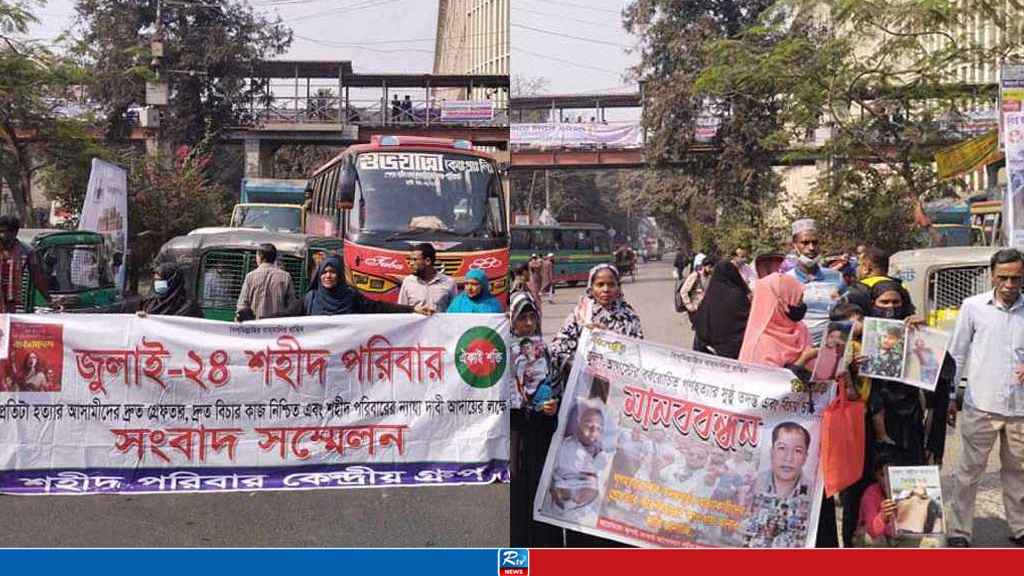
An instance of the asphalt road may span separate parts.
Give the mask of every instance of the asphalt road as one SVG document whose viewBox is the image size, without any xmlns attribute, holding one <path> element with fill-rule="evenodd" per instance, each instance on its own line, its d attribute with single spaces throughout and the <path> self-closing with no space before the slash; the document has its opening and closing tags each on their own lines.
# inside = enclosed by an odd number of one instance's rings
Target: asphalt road
<svg viewBox="0 0 1024 576">
<path fill-rule="evenodd" d="M 491 485 L 478 487 L 432 487 L 178 495 L 0 496 L 0 544 L 13 547 L 429 547 L 506 547 L 509 540 L 508 485 Z"/>
<path fill-rule="evenodd" d="M 672 262 L 675 254 L 668 254 L 663 260 L 641 264 L 636 282 L 629 278 L 622 283 L 626 299 L 636 310 L 640 316 L 646 339 L 660 343 L 688 348 L 692 346 L 692 329 L 686 316 L 675 312 L 673 302 L 674 281 L 672 277 Z M 1005 519 L 999 475 L 998 446 L 993 451 L 978 494 L 973 544 L 977 547 L 1003 547 L 1011 545 L 1008 540 L 1009 530 Z M 544 304 L 542 329 L 548 339 L 556 333 L 583 293 L 583 288 L 558 287 L 554 304 Z M 949 499 L 952 473 L 960 451 L 960 438 L 958 429 L 951 429 L 948 433 L 942 476 L 945 499 Z"/>
</svg>

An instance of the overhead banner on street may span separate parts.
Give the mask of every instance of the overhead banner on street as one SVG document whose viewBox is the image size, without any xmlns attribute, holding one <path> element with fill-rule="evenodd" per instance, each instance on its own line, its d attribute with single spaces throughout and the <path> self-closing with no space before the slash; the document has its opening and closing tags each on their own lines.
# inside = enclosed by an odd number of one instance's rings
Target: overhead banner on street
<svg viewBox="0 0 1024 576">
<path fill-rule="evenodd" d="M 511 144 L 528 147 L 557 148 L 567 148 L 593 146 L 602 146 L 610 148 L 637 148 L 643 146 L 643 132 L 639 123 L 630 122 L 628 123 L 532 123 L 512 124 L 510 128 Z"/>
<path fill-rule="evenodd" d="M 238 324 L 185 318 L 114 315 L 10 315 L 8 329 L 9 357 L 4 364 L 0 400 L 0 492 L 26 494 L 146 493 L 276 490 L 382 486 L 480 484 L 507 480 L 508 438 L 506 367 L 507 320 L 502 315 L 449 315 L 427 318 L 399 315 L 296 318 Z"/>
<path fill-rule="evenodd" d="M 988 133 L 940 150 L 935 155 L 939 180 L 956 177 L 976 170 L 999 160 L 1002 156 L 998 148 L 998 130 L 993 130 Z"/>
<path fill-rule="evenodd" d="M 104 235 L 110 254 L 121 253 L 121 264 L 112 270 L 118 290 L 123 290 L 125 283 L 127 267 L 122 264 L 126 261 L 128 232 L 127 215 L 127 172 L 123 167 L 93 158 L 89 182 L 79 222 L 79 229 L 96 232 Z M 83 252 L 75 257 L 92 257 Z"/>
<path fill-rule="evenodd" d="M 446 101 L 441 103 L 441 122 L 473 121 L 482 120 L 492 120 L 494 117 L 494 106 L 493 102 L 489 100 L 479 101 Z"/>
<path fill-rule="evenodd" d="M 1005 226 L 1007 245 L 1019 248 L 1024 248 L 1024 111 L 1019 112 L 1008 112 L 1004 114 L 1005 130 L 1004 139 L 1006 148 L 1007 190 L 1003 205 L 1003 214 Z"/>
<path fill-rule="evenodd" d="M 650 343 L 602 331 L 587 332 L 581 338 L 559 416 L 559 426 L 548 455 L 533 509 L 536 520 L 634 545 L 656 547 L 813 547 L 823 487 L 819 471 L 820 420 L 830 398 L 821 387 L 816 394 L 795 390 L 799 381 L 787 370 L 743 364 L 736 361 Z"/>
</svg>

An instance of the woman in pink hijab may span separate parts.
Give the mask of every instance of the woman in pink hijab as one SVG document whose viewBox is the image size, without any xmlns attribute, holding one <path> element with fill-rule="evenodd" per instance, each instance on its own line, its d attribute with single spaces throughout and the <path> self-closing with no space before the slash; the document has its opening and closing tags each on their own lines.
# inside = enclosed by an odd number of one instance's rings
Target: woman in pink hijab
<svg viewBox="0 0 1024 576">
<path fill-rule="evenodd" d="M 803 286 L 792 276 L 773 273 L 755 282 L 751 310 L 738 360 L 744 362 L 781 367 L 794 367 L 808 369 L 807 363 L 815 357 L 816 350 L 810 347 L 811 341 L 809 332 L 802 320 L 806 312 L 806 306 L 803 302 Z"/>
</svg>

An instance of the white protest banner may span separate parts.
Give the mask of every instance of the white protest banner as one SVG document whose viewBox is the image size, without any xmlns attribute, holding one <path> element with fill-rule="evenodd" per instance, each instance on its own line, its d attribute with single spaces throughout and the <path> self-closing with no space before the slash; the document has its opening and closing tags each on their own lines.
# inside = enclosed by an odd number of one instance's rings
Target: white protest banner
<svg viewBox="0 0 1024 576">
<path fill-rule="evenodd" d="M 106 237 L 108 247 L 112 254 L 116 252 L 122 254 L 122 263 L 127 257 L 127 171 L 122 167 L 94 158 L 92 164 L 86 196 L 80 216 L 79 229 L 101 233 Z M 112 272 L 119 291 L 124 289 L 127 267 L 122 264 Z"/>
<path fill-rule="evenodd" d="M 528 123 L 512 124 L 510 128 L 510 138 L 513 145 L 537 147 L 563 147 L 567 148 L 602 145 L 611 148 L 637 148 L 643 146 L 643 132 L 639 123 L 635 122 L 611 123 Z"/>
<path fill-rule="evenodd" d="M 559 414 L 559 426 L 548 455 L 533 509 L 536 520 L 630 544 L 657 547 L 813 547 L 823 487 L 819 472 L 820 416 L 831 397 L 830 386 L 819 386 L 816 393 L 794 391 L 799 381 L 787 370 L 742 364 L 735 361 L 637 340 L 604 331 L 585 332 L 580 341 Z"/>
<path fill-rule="evenodd" d="M 139 493 L 473 484 L 507 481 L 508 429 L 506 370 L 507 321 L 503 315 L 464 314 L 426 318 L 403 315 L 292 318 L 237 324 L 185 318 L 123 315 L 10 315 L 10 349 L 0 393 L 0 492 L 28 494 Z"/>
<path fill-rule="evenodd" d="M 1007 169 L 1007 189 L 1004 199 L 1003 205 L 1007 245 L 1019 248 L 1024 248 L 1024 110 L 1013 112 L 1004 112 L 1004 134 L 1005 154 Z"/>
<path fill-rule="evenodd" d="M 492 120 L 494 117 L 494 106 L 492 101 L 488 100 L 480 101 L 465 100 L 447 101 L 441 103 L 441 122 L 447 122 Z"/>
</svg>

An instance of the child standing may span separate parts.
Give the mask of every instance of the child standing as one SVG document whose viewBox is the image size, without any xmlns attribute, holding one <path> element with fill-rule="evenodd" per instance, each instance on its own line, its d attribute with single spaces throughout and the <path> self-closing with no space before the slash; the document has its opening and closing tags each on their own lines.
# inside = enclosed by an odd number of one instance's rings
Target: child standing
<svg viewBox="0 0 1024 576">
<path fill-rule="evenodd" d="M 555 383 L 556 375 L 550 353 L 541 335 L 538 305 L 528 292 L 513 294 L 510 304 L 512 331 L 511 361 L 513 376 L 513 388 L 511 392 L 511 434 L 510 457 L 511 485 L 511 545 L 519 547 L 541 547 L 562 546 L 562 529 L 532 521 L 533 502 L 551 441 L 557 428 L 557 414 L 560 392 Z"/>
<path fill-rule="evenodd" d="M 888 466 L 896 464 L 893 450 L 879 450 L 876 454 L 873 470 L 873 483 L 866 488 L 860 502 L 859 520 L 854 539 L 855 545 L 859 547 L 891 547 L 894 543 L 896 536 L 894 525 L 896 505 L 889 494 L 889 485 L 887 473 Z"/>
</svg>

